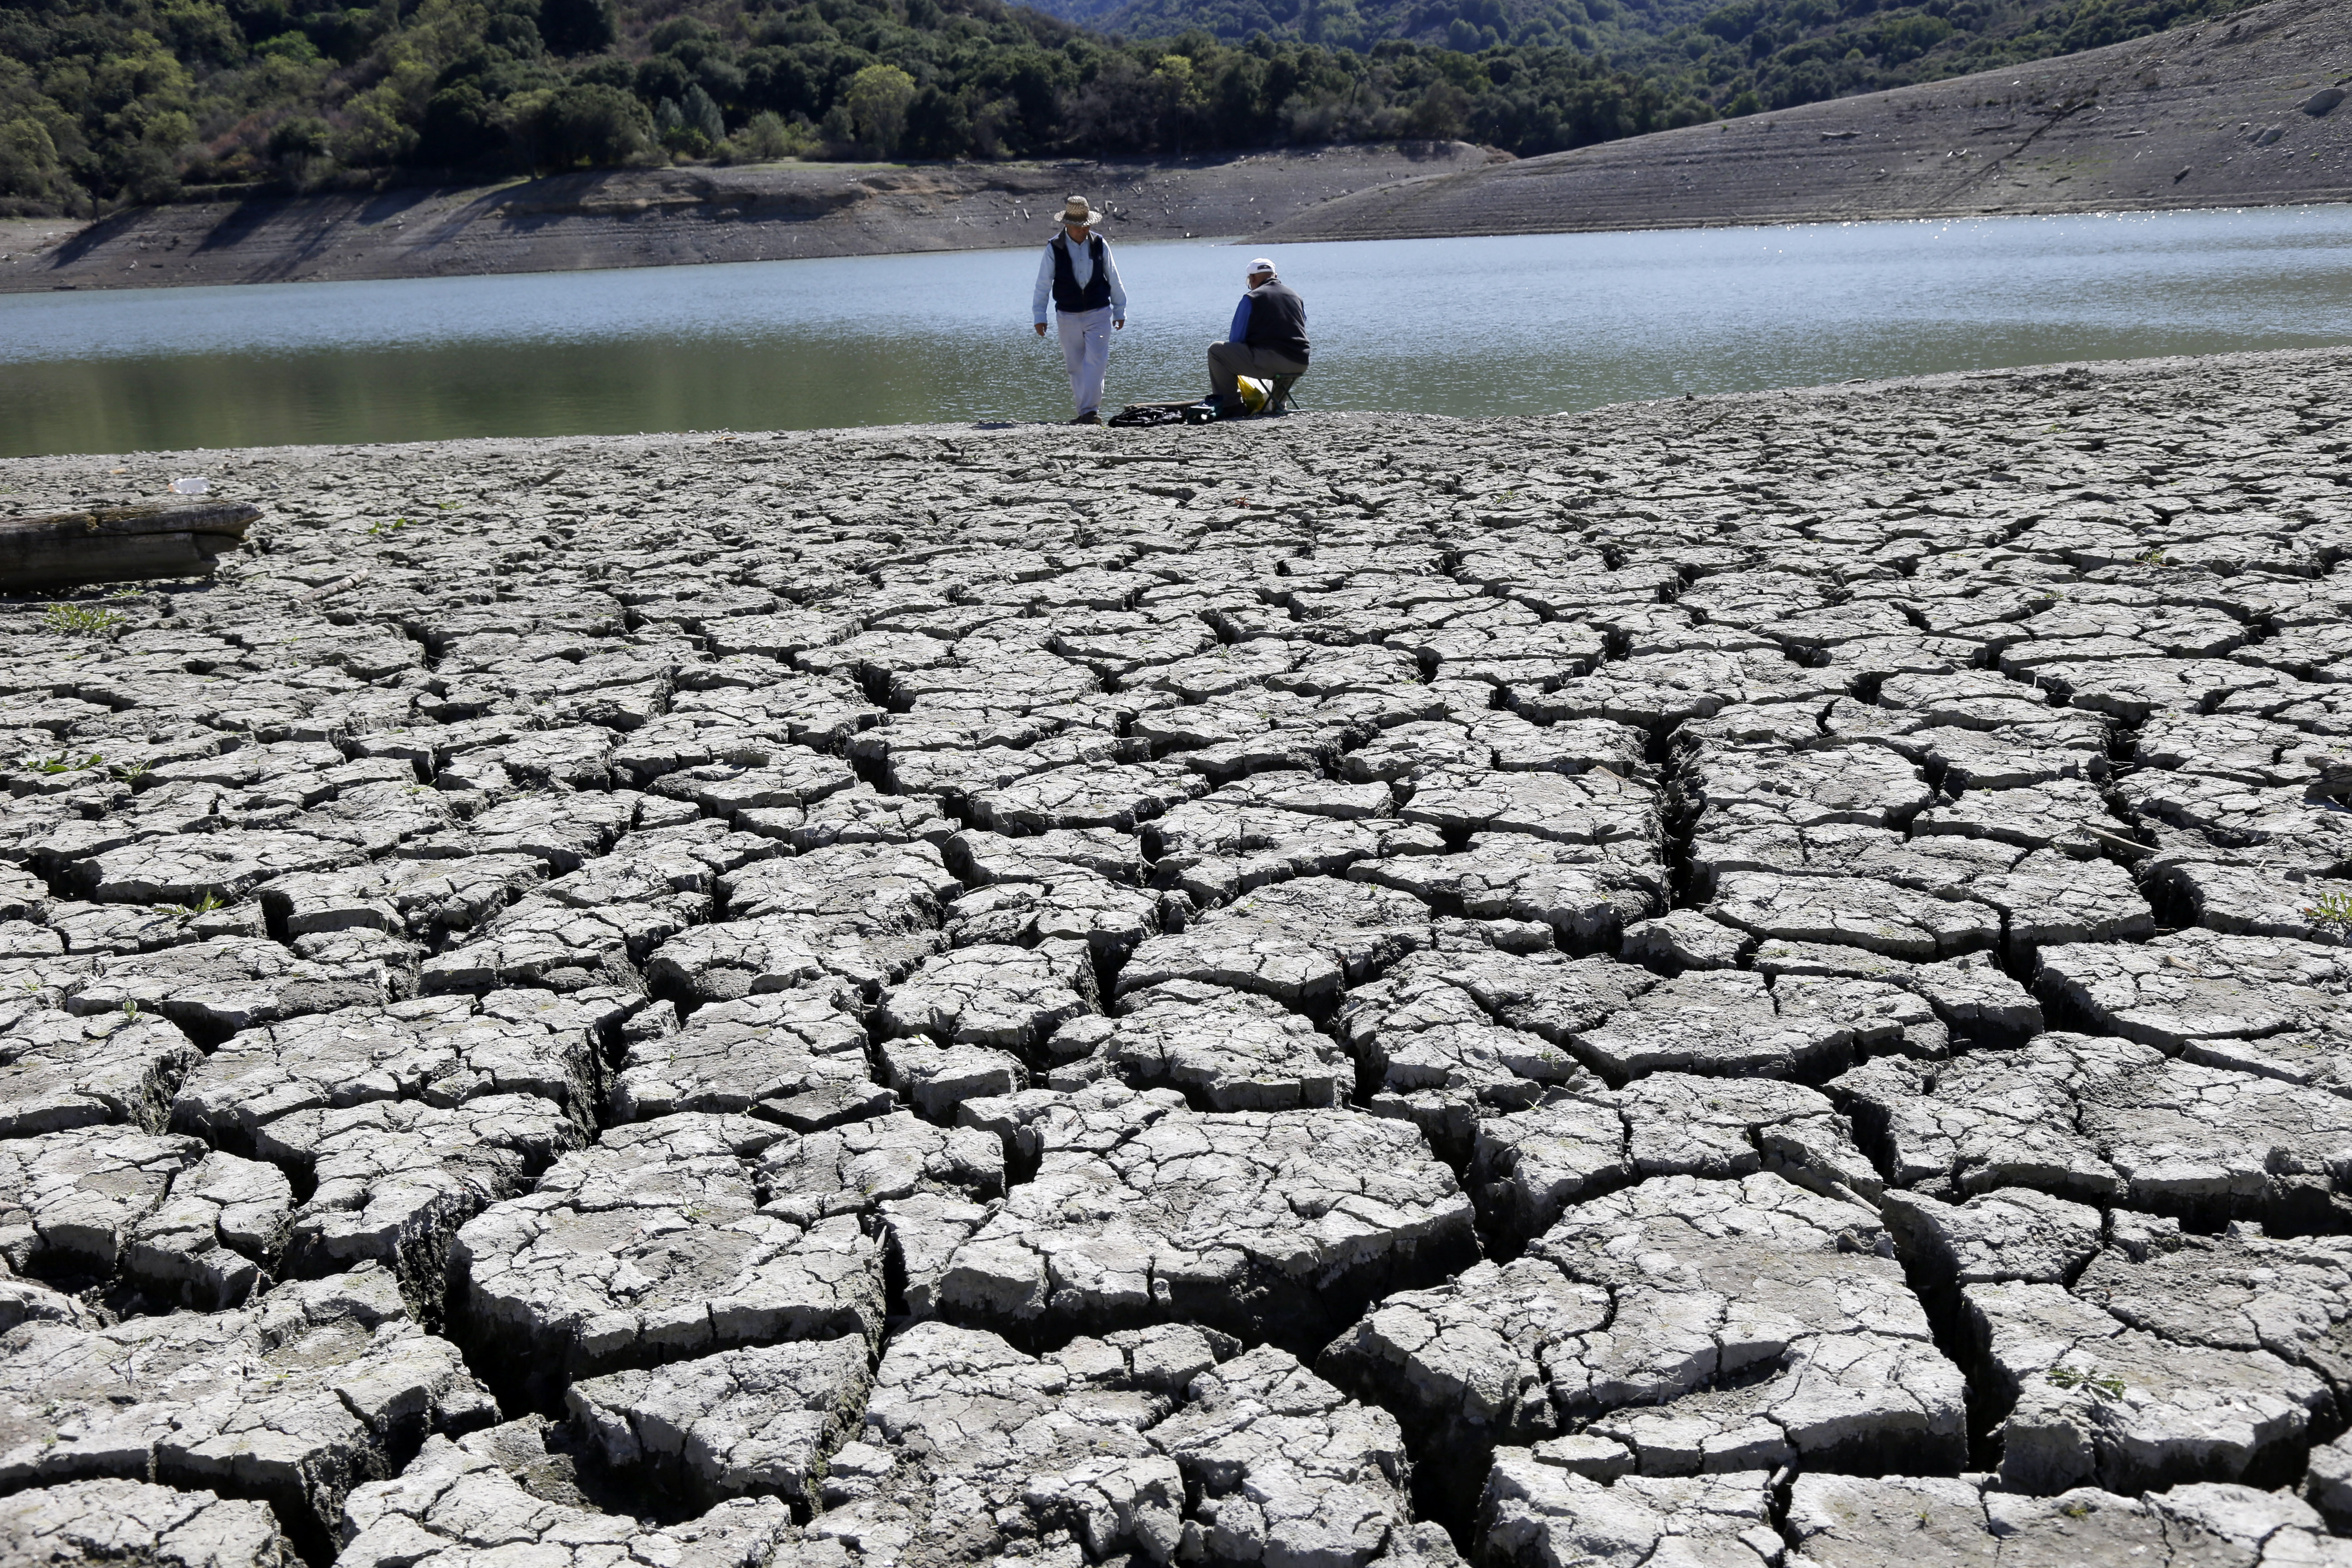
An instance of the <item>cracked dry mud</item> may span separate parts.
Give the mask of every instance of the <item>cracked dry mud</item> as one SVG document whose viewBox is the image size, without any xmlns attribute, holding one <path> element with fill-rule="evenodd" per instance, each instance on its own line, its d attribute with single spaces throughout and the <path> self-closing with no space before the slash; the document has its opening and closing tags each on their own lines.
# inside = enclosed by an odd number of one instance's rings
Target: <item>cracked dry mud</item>
<svg viewBox="0 0 2352 1568">
<path fill-rule="evenodd" d="M 216 582 L 87 595 L 96 636 L 0 605 L 0 1557 L 8 1563 L 680 1568 L 1461 1568 L 2352 1563 L 2352 1223 L 2351 353 L 2320 353 L 2007 373 L 1469 425 L 1367 416 L 1171 432 L 944 429 L 7 462 L 0 481 L 33 509 L 119 498 L 193 466 L 272 514 Z"/>
</svg>

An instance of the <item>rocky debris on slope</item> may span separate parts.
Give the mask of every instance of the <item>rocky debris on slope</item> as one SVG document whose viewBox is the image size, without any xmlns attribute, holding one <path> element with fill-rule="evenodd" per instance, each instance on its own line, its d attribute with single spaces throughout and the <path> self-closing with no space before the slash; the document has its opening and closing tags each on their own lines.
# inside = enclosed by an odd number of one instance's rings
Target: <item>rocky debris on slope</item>
<svg viewBox="0 0 2352 1568">
<path fill-rule="evenodd" d="M 1489 426 L 1364 417 L 1173 432 L 944 431 L 243 455 L 209 460 L 220 486 L 276 494 L 267 542 L 206 585 L 109 600 L 121 624 L 82 639 L 0 605 L 0 757 L 20 758 L 0 813 L 0 1493 L 127 1485 L 122 1541 L 251 1503 L 312 1563 L 617 1563 L 1342 1565 L 1954 1560 L 2330 1561 L 2346 1501 L 2352 1123 L 2342 1057 L 2345 675 L 2344 354 L 2326 353 L 1681 403 Z M 63 504 L 179 472 L 142 458 L 1 465 L 0 483 Z M 394 492 L 412 526 L 367 531 Z"/>
</svg>

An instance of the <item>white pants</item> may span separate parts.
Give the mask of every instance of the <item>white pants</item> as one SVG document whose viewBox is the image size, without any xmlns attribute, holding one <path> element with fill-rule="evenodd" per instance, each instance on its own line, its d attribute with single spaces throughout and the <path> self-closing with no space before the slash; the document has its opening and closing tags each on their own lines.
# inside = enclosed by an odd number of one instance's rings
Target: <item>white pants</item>
<svg viewBox="0 0 2352 1568">
<path fill-rule="evenodd" d="M 1110 344 L 1112 307 L 1106 307 L 1090 311 L 1056 313 L 1057 329 L 1067 368 L 1075 413 L 1079 416 L 1098 412 L 1103 395 Z"/>
</svg>

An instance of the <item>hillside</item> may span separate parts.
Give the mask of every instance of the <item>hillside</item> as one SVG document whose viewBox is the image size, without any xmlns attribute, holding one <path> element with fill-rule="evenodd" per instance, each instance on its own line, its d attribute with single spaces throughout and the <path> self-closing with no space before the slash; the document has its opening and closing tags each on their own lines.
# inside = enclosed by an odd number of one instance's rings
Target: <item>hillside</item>
<svg viewBox="0 0 2352 1568">
<path fill-rule="evenodd" d="M 2352 10 L 2337 0 L 2273 0 L 2231 19 L 2034 65 L 1703 126 L 1367 191 L 1322 205 L 1260 237 L 1267 242 L 1521 233 L 1747 223 L 2142 209 L 2352 200 Z"/>
<path fill-rule="evenodd" d="M 585 168 L 660 169 L 675 163 L 1186 156 L 1222 150 L 1460 137 L 1525 157 L 2057 52 L 2231 9 L 2244 0 L 1937 0 L 1885 10 L 1868 0 L 1055 0 L 1077 21 L 991 0 L 381 0 L 374 7 L 308 9 L 320 0 L 0 0 L 0 216 L 89 215 L 125 204 L 467 184 Z M 1101 26 L 1159 40 L 1119 42 Z"/>
<path fill-rule="evenodd" d="M 1943 79 L 2085 50 L 2231 14 L 2250 0 L 1036 0 L 1042 10 L 1115 34 L 1149 38 L 1200 28 L 1223 39 L 1243 39 L 1258 33 L 1364 50 L 1396 39 L 1464 51 L 1564 47 L 1608 60 L 1652 84 L 1665 97 L 1732 116 Z"/>
<path fill-rule="evenodd" d="M 678 161 L 959 160 L 1196 154 L 1225 149 L 1465 136 L 1516 153 L 1539 153 L 1696 121 L 1704 109 L 1673 102 L 1653 84 L 1568 47 L 1506 50 L 1476 58 L 1440 48 L 1389 44 L 1371 56 L 1292 40 L 1230 46 L 1202 35 L 1132 46 L 998 0 L 385 0 L 378 9 L 295 10 L 316 0 L 0 0 L 0 216 L 79 215 L 126 203 L 446 185 L 588 167 L 661 168 Z"/>
</svg>

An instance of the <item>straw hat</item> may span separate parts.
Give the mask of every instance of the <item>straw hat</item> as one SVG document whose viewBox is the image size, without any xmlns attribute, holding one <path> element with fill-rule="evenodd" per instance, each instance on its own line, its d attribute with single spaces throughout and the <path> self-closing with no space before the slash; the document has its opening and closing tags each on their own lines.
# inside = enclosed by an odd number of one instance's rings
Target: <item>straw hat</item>
<svg viewBox="0 0 2352 1568">
<path fill-rule="evenodd" d="M 1065 226 L 1093 226 L 1099 223 L 1103 215 L 1091 208 L 1088 199 L 1081 195 L 1070 195 L 1067 200 L 1058 221 Z"/>
</svg>

